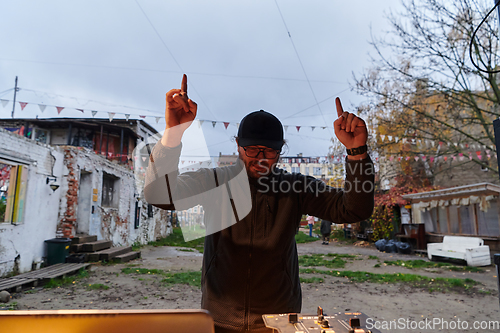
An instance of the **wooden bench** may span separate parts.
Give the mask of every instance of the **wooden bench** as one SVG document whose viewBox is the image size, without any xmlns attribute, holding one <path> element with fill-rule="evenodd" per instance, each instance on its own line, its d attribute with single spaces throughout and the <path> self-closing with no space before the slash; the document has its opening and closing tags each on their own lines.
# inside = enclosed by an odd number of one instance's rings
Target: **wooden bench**
<svg viewBox="0 0 500 333">
<path fill-rule="evenodd" d="M 488 245 L 485 246 L 483 239 L 475 237 L 449 236 L 444 236 L 442 243 L 431 243 L 427 244 L 427 250 L 429 259 L 431 260 L 435 257 L 441 257 L 465 260 L 468 266 L 486 266 L 491 264 L 490 250 Z"/>
</svg>

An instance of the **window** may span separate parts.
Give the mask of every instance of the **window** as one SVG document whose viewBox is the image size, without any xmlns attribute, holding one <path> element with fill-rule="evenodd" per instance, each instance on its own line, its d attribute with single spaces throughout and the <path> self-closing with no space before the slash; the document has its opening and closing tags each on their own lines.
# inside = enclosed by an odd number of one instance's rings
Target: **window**
<svg viewBox="0 0 500 333">
<path fill-rule="evenodd" d="M 478 235 L 483 236 L 487 236 L 496 237 L 500 236 L 500 228 L 498 218 L 498 207 L 497 202 L 498 201 L 494 200 L 490 202 L 490 207 L 485 211 L 481 211 L 479 205 L 475 203 L 476 207 L 476 211 L 478 216 Z"/>
<path fill-rule="evenodd" d="M 104 172 L 103 178 L 102 193 L 102 206 L 107 207 L 118 208 L 119 196 L 118 194 L 119 178 L 118 178 Z"/>
<path fill-rule="evenodd" d="M 321 167 L 313 167 L 313 175 L 316 176 L 320 176 L 321 174 Z"/>
<path fill-rule="evenodd" d="M 35 133 L 35 141 L 46 144 L 50 143 L 49 142 L 49 131 L 44 129 L 36 128 Z"/>
<path fill-rule="evenodd" d="M 27 180 L 28 172 L 28 167 L 21 165 L 14 165 L 0 162 L 0 222 L 6 222 L 14 224 L 23 222 Z"/>
<path fill-rule="evenodd" d="M 300 167 L 291 167 L 291 172 L 294 173 L 300 173 Z"/>
<path fill-rule="evenodd" d="M 151 204 L 148 204 L 147 207 L 147 214 L 148 218 L 152 218 L 154 216 L 154 212 L 153 207 Z"/>
</svg>

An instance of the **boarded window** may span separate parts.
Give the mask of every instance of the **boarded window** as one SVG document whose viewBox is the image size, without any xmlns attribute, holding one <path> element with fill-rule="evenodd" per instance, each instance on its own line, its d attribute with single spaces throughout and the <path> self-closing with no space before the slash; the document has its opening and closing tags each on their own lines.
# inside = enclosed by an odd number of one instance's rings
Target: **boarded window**
<svg viewBox="0 0 500 333">
<path fill-rule="evenodd" d="M 118 208 L 119 198 L 119 194 L 118 196 L 119 191 L 118 186 L 119 188 L 119 178 L 113 176 L 106 173 L 105 172 L 103 176 L 102 197 L 102 206 L 107 207 Z"/>
<path fill-rule="evenodd" d="M 474 229 L 472 223 L 472 219 L 473 215 L 471 210 L 472 206 L 460 206 L 459 210 L 461 223 L 461 233 L 464 234 L 474 234 Z"/>
<path fill-rule="evenodd" d="M 428 232 L 437 232 L 436 220 L 435 219 L 433 220 L 432 216 L 431 211 L 427 210 L 421 212 L 421 217 L 422 221 L 425 225 L 425 230 Z"/>
<path fill-rule="evenodd" d="M 450 233 L 457 234 L 459 233 L 459 225 L 458 210 L 458 206 L 450 206 L 449 209 L 449 216 L 451 227 Z"/>
<path fill-rule="evenodd" d="M 500 232 L 498 214 L 498 207 L 496 199 L 495 201 L 490 201 L 490 206 L 486 212 L 480 210 L 478 204 L 477 204 L 478 224 L 478 235 L 483 236 L 488 236 L 495 237 L 500 236 Z"/>
<path fill-rule="evenodd" d="M 440 232 L 443 233 L 448 233 L 448 227 L 447 218 L 446 207 L 440 207 L 439 206 L 438 211 L 439 217 L 438 215 L 439 220 Z"/>
</svg>

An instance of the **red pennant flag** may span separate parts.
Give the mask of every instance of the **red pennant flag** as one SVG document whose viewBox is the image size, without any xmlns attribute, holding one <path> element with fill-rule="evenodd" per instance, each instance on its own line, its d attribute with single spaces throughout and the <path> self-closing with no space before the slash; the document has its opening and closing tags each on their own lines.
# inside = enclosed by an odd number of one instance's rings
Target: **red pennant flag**
<svg viewBox="0 0 500 333">
<path fill-rule="evenodd" d="M 445 156 L 443 157 L 444 161 L 447 161 L 447 156 Z"/>
<path fill-rule="evenodd" d="M 147 116 L 140 115 L 140 118 L 145 119 L 146 117 Z"/>
<path fill-rule="evenodd" d="M 430 159 L 431 162 L 434 162 L 434 157 L 431 156 Z"/>
<path fill-rule="evenodd" d="M 65 107 L 57 107 L 56 105 L 56 108 L 59 115 L 61 112 L 64 108 Z"/>
<path fill-rule="evenodd" d="M 25 106 L 29 103 L 23 102 L 19 102 L 20 106 L 21 106 L 21 110 L 24 110 Z"/>
<path fill-rule="evenodd" d="M 84 113 L 84 110 L 82 109 L 76 109 L 76 110 L 81 112 Z"/>
<path fill-rule="evenodd" d="M 229 124 L 229 122 L 223 122 L 223 123 L 225 127 L 226 130 Z"/>
<path fill-rule="evenodd" d="M 301 126 L 296 126 L 297 132 L 299 132 Z"/>
</svg>

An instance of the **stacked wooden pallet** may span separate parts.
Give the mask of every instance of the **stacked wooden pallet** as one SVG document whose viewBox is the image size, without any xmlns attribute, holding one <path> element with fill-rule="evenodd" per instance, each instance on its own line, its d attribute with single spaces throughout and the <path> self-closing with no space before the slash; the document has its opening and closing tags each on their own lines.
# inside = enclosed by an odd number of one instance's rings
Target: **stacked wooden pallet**
<svg viewBox="0 0 500 333">
<path fill-rule="evenodd" d="M 76 264 L 78 263 L 61 263 L 53 265 L 41 269 L 28 272 L 13 277 L 0 279 L 0 291 L 2 290 L 19 292 L 21 289 L 29 287 L 35 287 L 39 285 L 42 285 L 50 279 L 58 278 L 73 274 L 83 268 L 87 268 L 91 264 L 87 263 Z"/>
<path fill-rule="evenodd" d="M 71 256 L 68 258 L 70 262 L 73 258 L 81 258 L 86 262 L 107 261 L 122 262 L 126 262 L 140 257 L 140 251 L 133 251 L 131 246 L 122 246 L 112 247 L 112 241 L 97 240 L 97 236 L 81 235 L 77 235 L 72 238 L 72 243 L 70 248 Z"/>
</svg>

